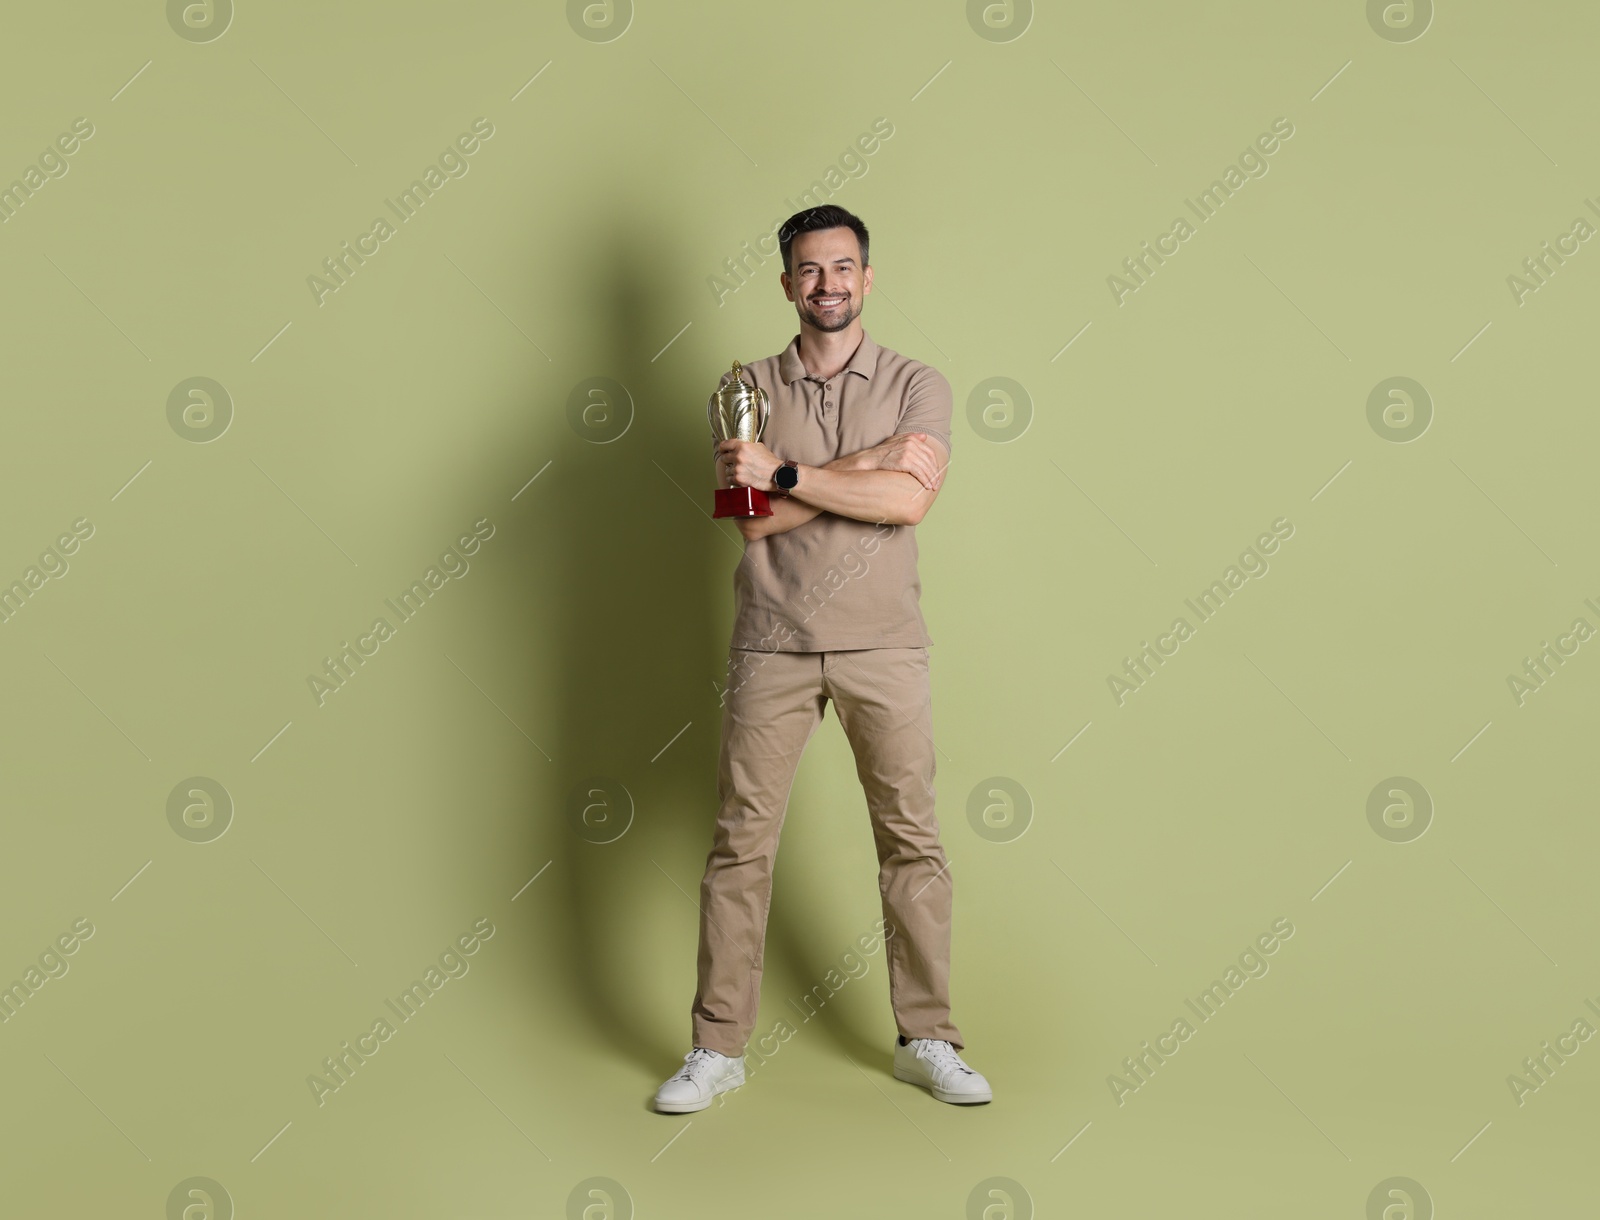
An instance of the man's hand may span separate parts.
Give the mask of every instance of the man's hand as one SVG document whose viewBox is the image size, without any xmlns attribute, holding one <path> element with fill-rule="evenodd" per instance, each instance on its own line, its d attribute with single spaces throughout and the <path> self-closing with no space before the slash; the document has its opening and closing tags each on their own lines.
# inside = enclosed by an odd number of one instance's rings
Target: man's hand
<svg viewBox="0 0 1600 1220">
<path fill-rule="evenodd" d="M 779 490 L 771 479 L 781 462 L 763 442 L 732 439 L 719 441 L 716 446 L 718 469 L 723 480 L 723 486 L 743 486 L 770 492 Z"/>
<path fill-rule="evenodd" d="M 874 457 L 876 465 L 870 468 L 907 472 L 917 478 L 927 490 L 937 491 L 942 484 L 947 463 L 942 445 L 926 434 L 916 432 L 896 434 L 864 452 Z"/>
</svg>

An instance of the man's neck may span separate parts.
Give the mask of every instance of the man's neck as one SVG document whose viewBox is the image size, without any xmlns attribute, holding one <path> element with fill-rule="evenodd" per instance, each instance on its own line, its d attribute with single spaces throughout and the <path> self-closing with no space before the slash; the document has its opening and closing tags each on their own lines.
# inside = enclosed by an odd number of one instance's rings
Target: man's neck
<svg viewBox="0 0 1600 1220">
<path fill-rule="evenodd" d="M 852 358 L 865 334 L 859 316 L 843 331 L 825 332 L 802 323 L 799 347 L 800 360 L 810 376 L 823 380 L 828 380 L 840 373 Z"/>
</svg>

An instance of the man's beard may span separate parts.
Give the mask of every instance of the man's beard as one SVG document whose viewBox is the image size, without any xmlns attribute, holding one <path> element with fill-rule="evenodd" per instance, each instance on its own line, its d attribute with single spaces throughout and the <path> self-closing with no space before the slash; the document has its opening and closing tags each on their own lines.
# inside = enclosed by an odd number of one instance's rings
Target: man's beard
<svg viewBox="0 0 1600 1220">
<path fill-rule="evenodd" d="M 823 315 L 807 301 L 801 315 L 809 325 L 818 330 L 826 332 L 845 330 L 859 314 L 859 309 L 855 307 L 855 299 L 849 296 L 842 305 L 830 315 Z"/>
</svg>

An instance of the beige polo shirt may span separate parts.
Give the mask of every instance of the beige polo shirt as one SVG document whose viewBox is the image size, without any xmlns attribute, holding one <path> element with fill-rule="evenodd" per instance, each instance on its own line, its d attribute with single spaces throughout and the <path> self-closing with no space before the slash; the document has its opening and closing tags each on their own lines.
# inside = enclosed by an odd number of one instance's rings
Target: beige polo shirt
<svg viewBox="0 0 1600 1220">
<path fill-rule="evenodd" d="M 748 541 L 733 580 L 736 604 L 732 647 L 787 651 L 820 651 L 931 645 L 921 612 L 915 526 L 864 522 L 824 510 L 810 521 L 783 533 Z M 866 331 L 846 368 L 826 381 L 809 376 L 800 358 L 798 333 L 782 353 L 744 365 L 744 376 L 769 394 L 772 409 L 762 440 L 778 457 L 814 467 L 877 444 L 896 433 L 923 432 L 939 439 L 949 453 L 953 393 L 947 379 L 933 367 L 879 346 Z"/>
</svg>

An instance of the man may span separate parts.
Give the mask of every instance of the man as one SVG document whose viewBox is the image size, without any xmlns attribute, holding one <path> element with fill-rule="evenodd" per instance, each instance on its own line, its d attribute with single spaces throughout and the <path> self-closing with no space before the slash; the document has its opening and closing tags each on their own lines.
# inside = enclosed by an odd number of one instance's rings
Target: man
<svg viewBox="0 0 1600 1220">
<path fill-rule="evenodd" d="M 802 751 L 831 699 L 854 753 L 876 843 L 891 1004 L 898 1029 L 893 1074 L 955 1105 L 989 1102 L 991 1087 L 957 1053 L 965 1043 L 950 1017 L 948 987 L 953 884 L 937 831 L 927 631 L 920 612 L 914 529 L 937 497 L 948 461 L 952 404 L 950 384 L 936 369 L 875 344 L 859 319 L 872 284 L 867 228 L 850 212 L 832 205 L 803 210 L 781 225 L 782 285 L 799 316 L 800 332 L 782 353 L 744 367 L 743 374 L 771 396 L 771 412 L 762 442 L 722 441 L 715 448 L 722 485 L 760 488 L 771 496 L 772 516 L 737 520 L 747 546 L 735 575 L 736 613 L 723 708 L 717 821 L 700 891 L 698 986 L 691 1009 L 694 1048 L 656 1094 L 655 1109 L 672 1114 L 705 1109 L 716 1095 L 745 1083 L 743 1051 L 757 1018 L 774 857 L 792 783 Z"/>
</svg>

